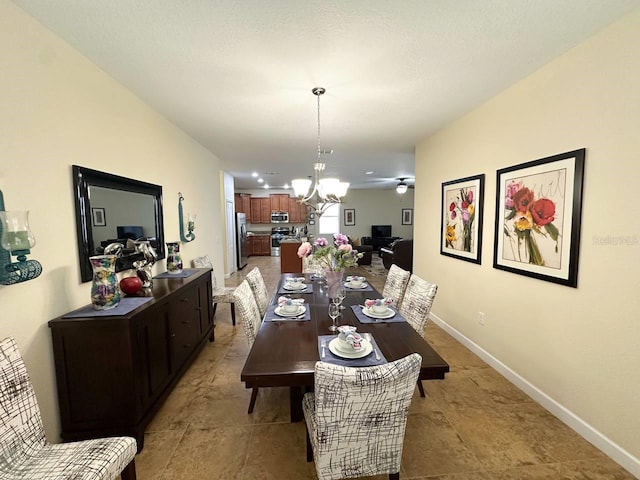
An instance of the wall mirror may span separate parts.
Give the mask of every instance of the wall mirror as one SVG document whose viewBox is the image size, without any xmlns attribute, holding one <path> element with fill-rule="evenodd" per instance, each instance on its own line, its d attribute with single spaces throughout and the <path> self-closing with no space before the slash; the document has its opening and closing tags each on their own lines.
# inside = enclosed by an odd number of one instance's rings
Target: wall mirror
<svg viewBox="0 0 640 480">
<path fill-rule="evenodd" d="M 143 237 L 150 240 L 152 245 L 156 248 L 159 260 L 165 257 L 163 230 L 162 187 L 152 184 L 74 165 L 72 169 L 73 175 L 76 216 L 76 224 L 81 278 L 83 282 L 92 280 L 93 273 L 89 259 L 90 256 L 102 254 L 105 247 L 110 243 L 123 243 L 123 254 L 116 264 L 116 272 L 132 267 L 132 262 L 142 255 L 136 253 L 128 241 Z"/>
</svg>

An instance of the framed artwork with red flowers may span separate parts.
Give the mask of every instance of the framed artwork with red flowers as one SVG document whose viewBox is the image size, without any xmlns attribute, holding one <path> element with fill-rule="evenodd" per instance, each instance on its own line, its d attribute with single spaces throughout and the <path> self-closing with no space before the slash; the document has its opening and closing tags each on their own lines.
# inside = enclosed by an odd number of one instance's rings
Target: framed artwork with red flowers
<svg viewBox="0 0 640 480">
<path fill-rule="evenodd" d="M 497 170 L 495 242 L 494 247 L 494 268 L 572 287 L 577 287 L 585 150 L 580 149 Z"/>
<path fill-rule="evenodd" d="M 441 248 L 441 254 L 477 264 L 481 264 L 482 230 L 484 193 L 485 174 L 481 174 L 442 183 Z"/>
</svg>

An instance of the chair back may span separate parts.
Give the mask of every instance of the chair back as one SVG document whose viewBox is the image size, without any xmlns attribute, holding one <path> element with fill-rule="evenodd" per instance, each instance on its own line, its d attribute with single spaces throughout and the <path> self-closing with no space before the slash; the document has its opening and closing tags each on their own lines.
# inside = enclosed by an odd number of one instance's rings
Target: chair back
<svg viewBox="0 0 640 480">
<path fill-rule="evenodd" d="M 8 471 L 10 467 L 21 463 L 23 458 L 35 455 L 46 443 L 45 435 L 40 412 L 35 394 L 22 357 L 13 338 L 9 337 L 0 342 L 0 473 Z"/>
<path fill-rule="evenodd" d="M 411 275 L 409 271 L 404 270 L 396 265 L 392 264 L 387 275 L 387 278 L 382 293 L 384 298 L 392 298 L 397 309 L 401 307 L 407 284 Z"/>
<path fill-rule="evenodd" d="M 312 439 L 317 473 L 319 478 L 347 478 L 399 472 L 408 411 L 420 369 L 422 357 L 416 353 L 381 366 L 358 368 L 344 367 L 318 361 L 315 366 L 315 406 L 316 438 Z"/>
<path fill-rule="evenodd" d="M 260 313 L 251 288 L 246 278 L 234 291 L 233 295 L 236 311 L 241 320 L 249 346 L 252 346 L 254 342 L 261 323 L 262 317 Z"/>
<path fill-rule="evenodd" d="M 260 316 L 264 318 L 267 308 L 269 294 L 262 275 L 258 267 L 256 267 L 247 274 L 246 279 L 250 286 L 259 310 Z"/>
<path fill-rule="evenodd" d="M 217 290 L 217 282 L 212 262 L 208 255 L 197 257 L 192 260 L 192 266 L 195 268 L 212 268 L 212 290 Z"/>
<path fill-rule="evenodd" d="M 425 328 L 438 286 L 428 282 L 413 274 L 410 278 L 406 288 L 402 304 L 399 310 L 402 315 L 406 318 L 408 322 L 423 338 L 425 333 Z"/>
</svg>

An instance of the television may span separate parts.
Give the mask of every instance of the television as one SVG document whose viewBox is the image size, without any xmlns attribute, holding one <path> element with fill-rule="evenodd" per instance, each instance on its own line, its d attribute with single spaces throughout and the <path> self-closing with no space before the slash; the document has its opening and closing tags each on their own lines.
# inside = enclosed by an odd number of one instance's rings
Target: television
<svg viewBox="0 0 640 480">
<path fill-rule="evenodd" d="M 143 227 L 141 226 L 117 226 L 117 237 L 120 239 L 130 239 L 135 240 L 144 236 Z"/>
<path fill-rule="evenodd" d="M 371 236 L 372 238 L 376 238 L 391 237 L 392 229 L 391 225 L 372 225 L 371 230 Z"/>
</svg>

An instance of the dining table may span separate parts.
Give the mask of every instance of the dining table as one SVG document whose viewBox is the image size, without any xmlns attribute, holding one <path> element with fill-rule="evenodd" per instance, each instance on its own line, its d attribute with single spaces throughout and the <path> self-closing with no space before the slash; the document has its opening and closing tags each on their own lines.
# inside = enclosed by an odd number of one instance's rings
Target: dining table
<svg viewBox="0 0 640 480">
<path fill-rule="evenodd" d="M 303 420 L 302 397 L 305 392 L 314 390 L 314 365 L 322 359 L 319 340 L 338 333 L 329 331 L 332 321 L 328 314 L 328 307 L 330 302 L 329 287 L 324 279 L 311 274 L 283 274 L 258 331 L 241 373 L 241 380 L 247 388 L 289 387 L 291 422 Z M 391 362 L 417 352 L 423 357 L 418 380 L 443 380 L 450 366 L 419 333 L 397 313 L 395 321 L 371 319 L 365 323 L 358 320 L 357 310 L 368 299 L 382 298 L 380 293 L 369 285 L 366 289 L 348 289 L 342 304 L 341 315 L 338 319 L 338 325 L 355 325 L 358 333 L 371 340 L 383 361 Z M 281 318 L 274 314 L 274 307 L 278 305 L 278 299 L 285 295 L 293 299 L 303 299 L 306 312 L 299 318 Z M 282 289 L 289 278 L 304 276 L 305 291 L 287 291 Z M 353 360 L 354 366 L 360 363 Z"/>
</svg>

